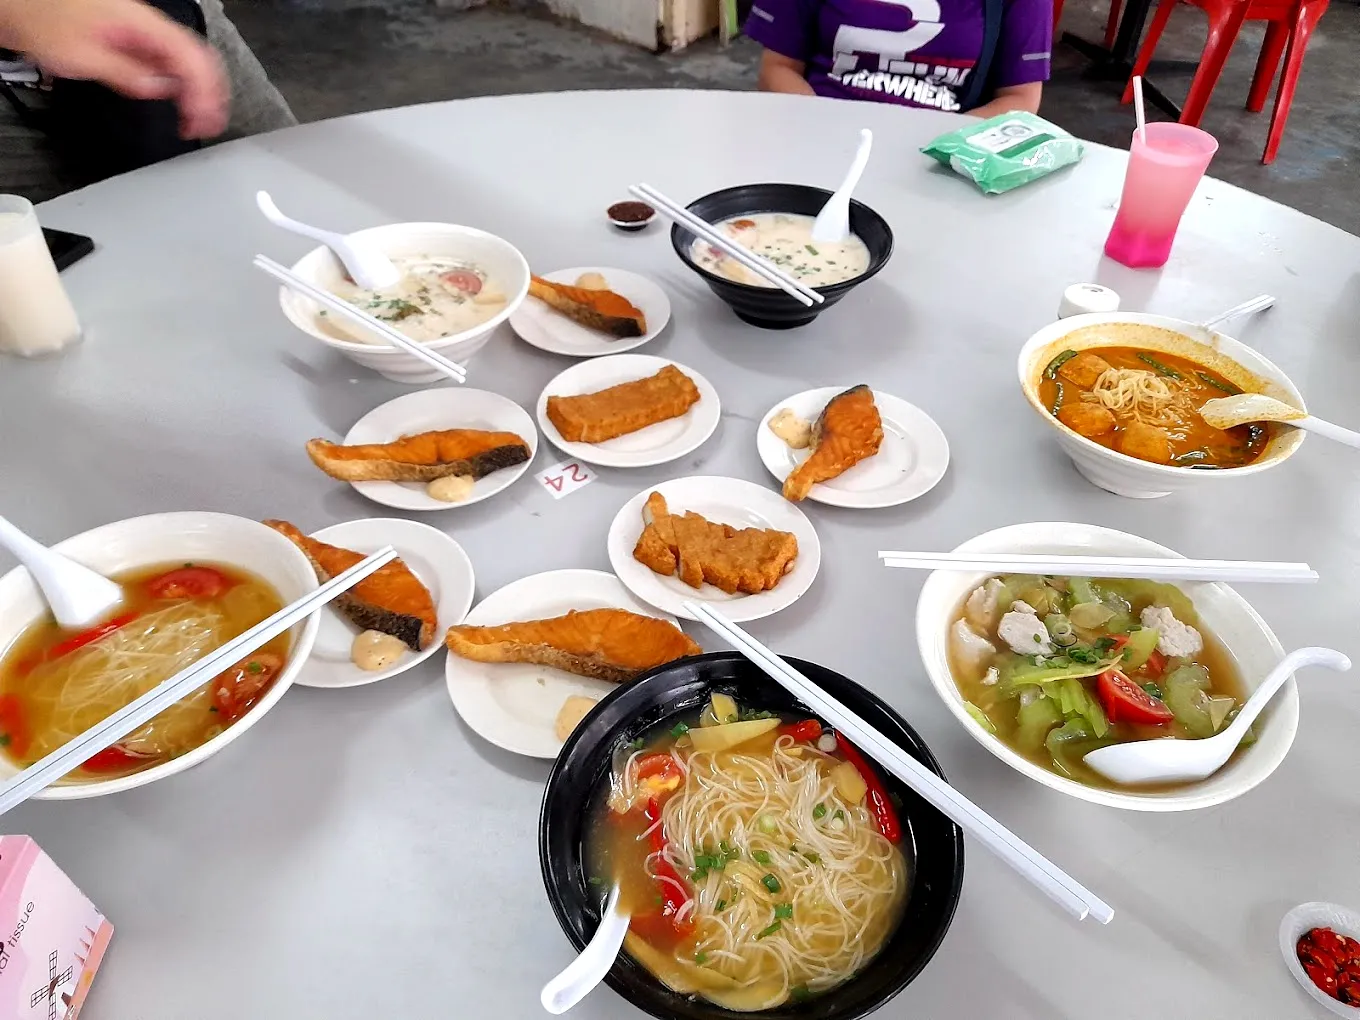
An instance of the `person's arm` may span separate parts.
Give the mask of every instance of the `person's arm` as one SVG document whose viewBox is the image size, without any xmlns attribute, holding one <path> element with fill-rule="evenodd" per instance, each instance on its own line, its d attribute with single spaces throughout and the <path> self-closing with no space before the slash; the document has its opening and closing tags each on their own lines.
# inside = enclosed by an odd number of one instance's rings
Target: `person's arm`
<svg viewBox="0 0 1360 1020">
<path fill-rule="evenodd" d="M 806 63 L 783 55 L 767 48 L 763 53 L 759 71 L 758 85 L 761 91 L 795 94 L 815 95 L 815 91 L 805 78 Z"/>
<path fill-rule="evenodd" d="M 1006 112 L 1020 110 L 1038 114 L 1042 91 L 1042 82 L 1032 82 L 1026 84 L 1002 87 L 997 89 L 995 96 L 991 101 L 966 112 L 970 115 L 984 119 Z"/>
<path fill-rule="evenodd" d="M 1000 31 L 990 77 L 996 86 L 991 101 L 966 112 L 984 118 L 1011 111 L 1038 112 L 1042 95 L 1042 84 L 1049 78 L 1053 25 L 1053 0 L 1005 0 Z"/>
<path fill-rule="evenodd" d="M 187 139 L 219 135 L 226 127 L 229 91 L 216 53 L 191 32 L 137 0 L 0 0 L 0 46 L 19 52 L 57 78 L 97 81 L 124 95 L 144 100 L 171 99 L 179 107 L 182 133 Z"/>
</svg>

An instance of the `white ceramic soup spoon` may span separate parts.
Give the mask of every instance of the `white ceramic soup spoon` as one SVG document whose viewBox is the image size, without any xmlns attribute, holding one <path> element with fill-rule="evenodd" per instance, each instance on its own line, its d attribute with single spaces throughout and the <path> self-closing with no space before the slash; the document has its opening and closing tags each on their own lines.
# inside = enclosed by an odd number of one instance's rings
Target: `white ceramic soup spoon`
<svg viewBox="0 0 1360 1020">
<path fill-rule="evenodd" d="M 1245 393 L 1208 400 L 1199 410 L 1202 418 L 1213 428 L 1227 429 L 1253 422 L 1274 421 L 1317 434 L 1349 446 L 1360 448 L 1360 433 L 1317 418 L 1280 400 L 1259 393 Z"/>
<path fill-rule="evenodd" d="M 630 915 L 617 910 L 621 887 L 616 883 L 613 887 L 603 909 L 601 921 L 594 936 L 579 956 L 559 974 L 545 985 L 541 993 L 541 1003 L 548 1012 L 555 1015 L 565 1012 L 578 1003 L 605 978 L 617 958 L 628 930 Z"/>
<path fill-rule="evenodd" d="M 52 551 L 34 540 L 6 519 L 0 516 L 0 544 L 6 548 L 27 568 L 49 605 L 57 622 L 64 628 L 77 629 L 88 627 L 104 618 L 123 601 L 124 593 L 119 585 L 88 568 Z"/>
<path fill-rule="evenodd" d="M 850 235 L 849 213 L 851 196 L 867 164 L 872 146 L 872 132 L 868 129 L 862 129 L 859 147 L 845 178 L 835 193 L 829 198 L 816 218 L 811 233 L 812 240 L 825 243 L 838 243 L 846 240 Z"/>
<path fill-rule="evenodd" d="M 400 279 L 400 272 L 386 255 L 369 245 L 354 242 L 347 236 L 307 225 L 282 214 L 268 193 L 260 190 L 256 197 L 258 206 L 265 217 L 277 226 L 317 241 L 331 249 L 343 264 L 350 277 L 361 287 L 372 290 L 393 287 Z"/>
<path fill-rule="evenodd" d="M 1306 647 L 1291 652 L 1273 669 L 1252 694 L 1231 724 L 1215 736 L 1202 739 L 1159 738 L 1112 745 L 1089 752 L 1082 758 L 1086 764 L 1110 780 L 1127 785 L 1197 781 L 1207 778 L 1224 765 L 1246 735 L 1248 729 L 1271 699 L 1295 671 L 1306 666 L 1320 666 L 1339 671 L 1350 670 L 1351 660 L 1343 654 L 1329 648 Z"/>
</svg>

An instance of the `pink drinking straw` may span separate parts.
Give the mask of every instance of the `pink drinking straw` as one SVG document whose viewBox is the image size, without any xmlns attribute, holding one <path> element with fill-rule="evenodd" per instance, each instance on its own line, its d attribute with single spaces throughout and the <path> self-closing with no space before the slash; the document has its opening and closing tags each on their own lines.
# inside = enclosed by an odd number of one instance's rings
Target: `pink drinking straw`
<svg viewBox="0 0 1360 1020">
<path fill-rule="evenodd" d="M 1173 123 L 1145 124 L 1141 77 L 1134 79 L 1135 108 L 1138 126 L 1133 136 L 1120 206 L 1104 250 L 1106 255 L 1130 267 L 1160 267 L 1167 261 L 1182 216 L 1197 185 L 1217 149 L 1218 142 L 1206 132 L 1190 126 Z"/>
</svg>

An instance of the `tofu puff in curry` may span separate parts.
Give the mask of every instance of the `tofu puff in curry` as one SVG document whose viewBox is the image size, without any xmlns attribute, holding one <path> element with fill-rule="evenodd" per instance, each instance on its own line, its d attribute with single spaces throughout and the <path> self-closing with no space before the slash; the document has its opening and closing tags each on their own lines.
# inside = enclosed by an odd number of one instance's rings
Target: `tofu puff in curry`
<svg viewBox="0 0 1360 1020">
<path fill-rule="evenodd" d="M 1254 423 L 1223 431 L 1206 424 L 1198 410 L 1210 399 L 1241 393 L 1244 389 L 1222 373 L 1179 354 L 1130 346 L 1110 346 L 1061 351 L 1051 359 L 1040 378 L 1039 395 L 1044 406 L 1068 429 L 1107 448 L 1144 461 L 1165 465 L 1211 469 L 1235 468 L 1250 464 L 1264 453 L 1274 432 L 1272 425 Z"/>
</svg>

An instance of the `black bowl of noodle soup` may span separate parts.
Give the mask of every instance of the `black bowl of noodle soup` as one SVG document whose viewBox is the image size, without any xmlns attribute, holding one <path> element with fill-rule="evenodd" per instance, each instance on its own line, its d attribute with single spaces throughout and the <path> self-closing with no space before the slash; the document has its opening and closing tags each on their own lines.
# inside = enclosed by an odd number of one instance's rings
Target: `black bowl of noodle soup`
<svg viewBox="0 0 1360 1020">
<path fill-rule="evenodd" d="M 881 270 L 893 253 L 893 232 L 884 218 L 862 202 L 851 200 L 849 218 L 852 237 L 846 241 L 844 254 L 832 251 L 804 236 L 832 193 L 826 189 L 796 184 L 764 183 L 737 186 L 708 194 L 687 205 L 689 212 L 722 229 L 737 223 L 751 223 L 743 245 L 759 252 L 823 296 L 825 302 L 808 307 L 782 289 L 766 283 L 727 257 L 713 257 L 707 245 L 679 224 L 672 225 L 671 242 L 682 262 L 691 269 L 745 322 L 766 329 L 788 329 L 805 325 Z"/>
<path fill-rule="evenodd" d="M 738 653 L 718 651 L 659 668 L 605 697 L 568 738 L 549 775 L 540 818 L 540 863 L 548 897 L 567 938 L 579 952 L 594 934 L 611 884 L 618 880 L 633 918 L 626 946 L 605 981 L 626 1000 L 655 1017 L 712 1020 L 755 1014 L 780 1020 L 855 1020 L 875 1011 L 909 984 L 930 961 L 950 925 L 963 885 L 963 843 L 959 828 L 873 761 L 852 761 L 855 751 L 808 734 L 815 715 Z M 881 700 L 848 678 L 815 664 L 789 658 L 791 664 L 931 770 L 942 775 L 936 759 L 912 727 Z M 721 750 L 709 745 L 733 736 L 712 714 L 734 704 L 738 723 L 765 730 L 758 737 Z M 872 770 L 867 794 L 854 801 L 854 773 Z M 875 806 L 874 780 L 890 805 L 887 820 Z"/>
</svg>

